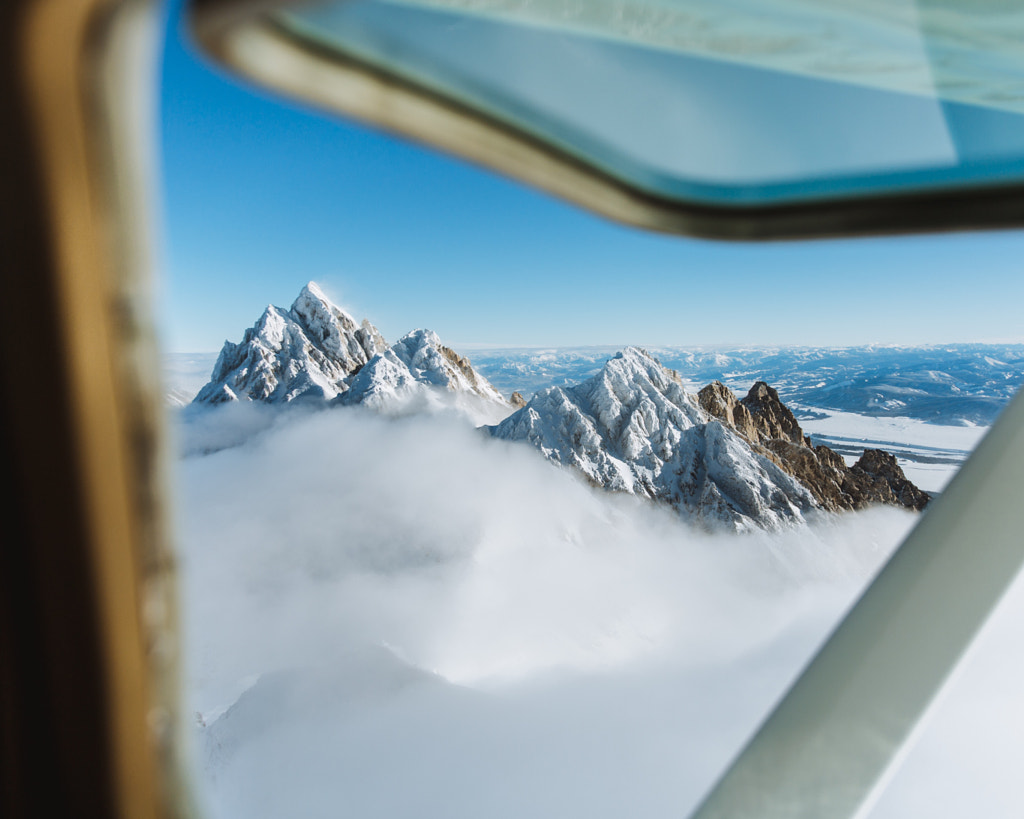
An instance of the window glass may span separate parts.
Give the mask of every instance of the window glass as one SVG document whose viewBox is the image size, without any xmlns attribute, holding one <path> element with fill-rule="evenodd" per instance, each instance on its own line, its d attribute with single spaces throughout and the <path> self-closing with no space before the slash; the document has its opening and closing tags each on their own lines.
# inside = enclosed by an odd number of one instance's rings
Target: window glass
<svg viewBox="0 0 1024 819">
<path fill-rule="evenodd" d="M 644 234 L 614 226 L 493 176 L 347 122 L 331 122 L 232 83 L 197 59 L 173 22 L 166 47 L 162 100 L 168 405 L 179 448 L 175 468 L 186 657 L 185 696 L 194 715 L 195 758 L 211 816 L 379 816 L 679 815 L 697 803 L 917 519 L 914 493 L 879 476 L 893 466 L 934 501 L 1024 378 L 1020 233 L 732 246 Z M 868 450 L 883 450 L 839 498 L 794 464 L 811 461 L 847 476 Z M 861 504 L 851 493 L 877 480 L 906 502 Z"/>
<path fill-rule="evenodd" d="M 279 14 L 281 24 L 294 34 L 481 110 L 652 194 L 712 204 L 758 204 L 986 182 L 1001 184 L 1021 179 L 1023 155 L 1021 13 L 998 4 L 743 2 L 611 2 L 585 3 L 365 2 L 322 2 Z"/>
</svg>

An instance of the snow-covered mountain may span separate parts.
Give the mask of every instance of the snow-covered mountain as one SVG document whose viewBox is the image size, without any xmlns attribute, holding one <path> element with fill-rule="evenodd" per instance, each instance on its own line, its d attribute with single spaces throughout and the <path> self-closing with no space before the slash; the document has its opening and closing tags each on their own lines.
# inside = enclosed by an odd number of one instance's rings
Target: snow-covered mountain
<svg viewBox="0 0 1024 819">
<path fill-rule="evenodd" d="M 270 305 L 239 344 L 226 342 L 214 367 L 211 379 L 198 393 L 195 403 L 212 404 L 238 400 L 283 403 L 300 399 L 338 402 L 345 405 L 362 405 L 380 411 L 397 413 L 419 408 L 452 406 L 468 413 L 479 422 L 493 422 L 507 415 L 512 407 L 466 359 L 442 344 L 434 332 L 422 329 L 411 332 L 389 347 L 377 329 L 365 319 L 360 326 L 350 315 L 329 301 L 316 284 L 310 281 L 288 311 Z"/>
<path fill-rule="evenodd" d="M 722 383 L 715 381 L 695 395 L 685 391 L 681 377 L 642 349 L 628 348 L 608 361 L 599 373 L 574 387 L 553 387 L 539 393 L 523 408 L 489 430 L 494 437 L 531 442 L 549 460 L 579 469 L 593 485 L 667 502 L 685 516 L 706 523 L 726 523 L 740 530 L 754 526 L 769 528 L 801 520 L 814 509 L 836 511 L 885 504 L 921 510 L 930 498 L 907 479 L 892 454 L 871 448 L 850 468 L 838 454 L 824 445 L 812 446 L 792 412 L 768 384 L 758 381 L 741 401 Z"/>
<path fill-rule="evenodd" d="M 694 394 L 685 392 L 682 378 L 645 351 L 631 347 L 609 359 L 598 373 L 576 386 L 555 386 L 538 393 L 517 411 L 466 359 L 447 347 L 430 330 L 414 330 L 389 347 L 369 321 L 359 325 L 310 282 L 288 311 L 270 306 L 239 344 L 225 342 L 210 380 L 194 400 L 200 405 L 237 401 L 284 403 L 301 399 L 364 407 L 388 414 L 454 409 L 502 439 L 530 441 L 549 460 L 578 469 L 594 485 L 667 503 L 692 520 L 741 528 L 773 528 L 800 520 L 815 509 L 851 509 L 878 502 L 923 508 L 928 496 L 908 482 L 893 457 L 877 451 L 850 469 L 840 456 L 825 446 L 811 447 L 795 417 L 769 385 L 759 381 L 741 402 L 719 381 Z"/>
<path fill-rule="evenodd" d="M 755 381 L 768 381 L 787 403 L 879 417 L 910 417 L 936 424 L 990 425 L 1024 381 L 1024 344 L 948 344 L 909 347 L 877 346 L 839 348 L 808 347 L 711 349 L 683 347 L 648 348 L 663 364 L 679 371 L 684 381 L 696 387 L 717 380 L 743 395 Z M 575 384 L 595 374 L 616 347 L 504 348 L 468 348 L 478 370 L 506 394 L 517 389 L 527 396 L 549 386 Z"/>
<path fill-rule="evenodd" d="M 695 396 L 685 391 L 678 376 L 640 348 L 627 348 L 608 361 L 597 375 L 573 387 L 552 387 L 537 394 L 526 406 L 489 430 L 495 438 L 532 443 L 551 461 L 578 469 L 592 484 L 668 503 L 687 517 L 709 524 L 724 524 L 740 529 L 754 527 L 774 528 L 787 523 L 798 522 L 818 506 L 810 492 L 766 455 L 756 452 L 743 437 L 700 409 Z"/>
<path fill-rule="evenodd" d="M 214 404 L 236 400 L 278 403 L 304 399 L 331 400 L 348 389 L 348 378 L 366 364 L 374 355 L 387 349 L 387 344 L 377 329 L 365 319 L 360 326 L 348 313 L 330 302 L 314 282 L 309 282 L 288 311 L 269 305 L 256 324 L 246 331 L 240 343 L 225 342 L 208 383 L 199 391 L 195 403 Z"/>
</svg>

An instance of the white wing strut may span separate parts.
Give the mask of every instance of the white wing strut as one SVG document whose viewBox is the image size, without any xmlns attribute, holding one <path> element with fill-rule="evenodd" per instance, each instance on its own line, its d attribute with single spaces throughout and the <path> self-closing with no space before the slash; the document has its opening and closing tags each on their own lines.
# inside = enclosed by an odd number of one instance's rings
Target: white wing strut
<svg viewBox="0 0 1024 819">
<path fill-rule="evenodd" d="M 844 819 L 857 813 L 1024 562 L 1024 394 L 1018 394 L 940 498 L 911 533 L 695 813 L 691 819 L 796 819 Z"/>
</svg>

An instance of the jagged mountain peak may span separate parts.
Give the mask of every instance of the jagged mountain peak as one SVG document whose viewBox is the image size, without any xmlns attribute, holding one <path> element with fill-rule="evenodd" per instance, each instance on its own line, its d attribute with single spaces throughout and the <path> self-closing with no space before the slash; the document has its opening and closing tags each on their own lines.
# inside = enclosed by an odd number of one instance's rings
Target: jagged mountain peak
<svg viewBox="0 0 1024 819">
<path fill-rule="evenodd" d="M 684 391 L 679 376 L 641 348 L 627 348 L 607 361 L 598 374 L 573 387 L 553 387 L 537 393 L 530 402 L 489 431 L 495 437 L 532 443 L 551 461 L 578 469 L 592 484 L 669 503 L 685 515 L 703 522 L 723 522 L 742 529 L 750 525 L 769 527 L 800 519 L 812 509 L 842 510 L 880 503 L 922 509 L 929 498 L 906 479 L 892 455 L 869 450 L 854 467 L 847 467 L 841 456 L 824 446 L 811 447 L 791 410 L 783 403 L 775 389 L 759 380 L 742 400 L 720 382 L 711 382 L 695 396 Z"/>
<path fill-rule="evenodd" d="M 378 330 L 366 320 L 358 325 L 351 316 L 329 300 L 315 282 L 308 282 L 288 311 L 270 304 L 254 325 L 246 330 L 240 343 L 225 342 L 208 384 L 197 395 L 195 402 L 212 404 L 236 400 L 284 402 L 300 399 L 332 399 L 347 389 L 347 379 L 387 345 Z"/>
<path fill-rule="evenodd" d="M 196 403 L 211 404 L 237 400 L 279 403 L 302 399 L 334 401 L 347 405 L 360 404 L 396 414 L 427 407 L 454 408 L 469 415 L 476 423 L 490 423 L 505 417 L 512 407 L 472 366 L 469 360 L 442 344 L 437 334 L 427 329 L 414 330 L 389 347 L 377 329 L 367 319 L 358 325 L 351 315 L 333 303 L 315 282 L 306 284 L 288 311 L 270 304 L 253 326 L 246 330 L 240 343 L 225 342 L 209 383 L 197 394 Z"/>
<path fill-rule="evenodd" d="M 816 506 L 809 492 L 764 454 L 755 452 L 745 440 L 700 409 L 695 398 L 683 389 L 680 377 L 641 348 L 627 348 L 608 360 L 599 373 L 572 388 L 552 387 L 537 394 L 525 406 L 489 430 L 494 437 L 529 442 L 555 463 L 577 469 L 593 484 L 668 503 L 685 516 L 706 524 L 721 523 L 738 528 L 753 526 L 772 527 L 799 520 Z"/>
<path fill-rule="evenodd" d="M 705 411 L 736 431 L 755 449 L 762 452 L 810 490 L 819 506 L 833 511 L 862 508 L 872 504 L 889 504 L 921 511 L 927 504 L 930 497 L 907 479 L 893 455 L 880 450 L 867 449 L 857 463 L 849 468 L 840 455 L 824 445 L 812 446 L 791 410 L 781 401 L 776 390 L 760 380 L 753 385 L 745 398 L 738 400 L 730 390 L 719 382 L 713 382 L 699 392 L 700 405 Z"/>
<path fill-rule="evenodd" d="M 738 399 L 732 391 L 719 381 L 713 381 L 698 392 L 698 402 L 703 410 L 735 430 L 753 444 L 764 443 L 777 439 L 787 440 L 797 444 L 805 444 L 804 435 L 793 413 L 781 400 L 776 390 L 763 381 L 756 382 L 743 399 Z"/>
<path fill-rule="evenodd" d="M 420 380 L 426 383 L 432 383 L 450 390 L 469 392 L 507 405 L 507 401 L 484 377 L 475 371 L 468 357 L 462 356 L 449 347 L 443 344 L 436 333 L 428 329 L 417 329 L 408 333 L 392 346 L 391 351 L 410 369 L 420 374 Z"/>
<path fill-rule="evenodd" d="M 628 347 L 610 359 L 597 375 L 570 390 L 574 399 L 586 404 L 618 453 L 630 460 L 651 449 L 658 451 L 672 448 L 677 430 L 690 428 L 704 420 L 692 397 L 684 391 L 678 374 L 664 367 L 644 349 Z"/>
<path fill-rule="evenodd" d="M 602 369 L 607 379 L 629 382 L 650 382 L 662 390 L 667 389 L 671 382 L 681 387 L 682 383 L 678 373 L 663 366 L 658 359 L 643 348 L 630 346 L 618 352 L 607 361 Z"/>
<path fill-rule="evenodd" d="M 330 301 L 318 283 L 310 279 L 300 291 L 299 295 L 296 300 L 296 302 L 306 299 L 311 299 L 320 303 L 329 309 L 331 308 L 340 309 Z"/>
<path fill-rule="evenodd" d="M 675 401 L 684 401 L 689 404 L 693 404 L 693 400 L 683 389 L 682 380 L 676 371 L 666 368 L 653 356 L 644 349 L 636 347 L 627 347 L 608 360 L 597 376 L 595 383 L 599 384 L 618 400 L 624 402 L 637 399 L 644 395 L 650 396 L 661 395 Z"/>
<path fill-rule="evenodd" d="M 357 324 L 351 315 L 330 301 L 316 283 L 311 281 L 304 286 L 291 308 L 291 313 L 301 321 L 326 352 L 345 364 L 351 371 L 364 364 L 374 353 L 387 347 L 387 343 L 376 328 L 365 319 L 361 324 Z"/>
<path fill-rule="evenodd" d="M 759 440 L 759 432 L 755 420 L 745 405 L 738 400 L 733 392 L 721 382 L 716 380 L 701 389 L 698 393 L 698 404 L 709 415 L 719 419 L 728 426 L 734 429 L 750 441 L 755 442 Z"/>
</svg>

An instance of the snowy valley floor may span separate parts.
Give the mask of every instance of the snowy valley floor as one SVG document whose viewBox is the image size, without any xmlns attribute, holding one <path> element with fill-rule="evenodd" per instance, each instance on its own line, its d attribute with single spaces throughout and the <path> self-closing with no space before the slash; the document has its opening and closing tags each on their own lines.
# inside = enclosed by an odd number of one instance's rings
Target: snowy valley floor
<svg viewBox="0 0 1024 819">
<path fill-rule="evenodd" d="M 908 478 L 923 490 L 933 493 L 941 492 L 987 431 L 989 427 L 931 424 L 914 418 L 878 417 L 798 405 L 795 401 L 791 406 L 805 433 L 811 436 L 813 443 L 827 445 L 842 455 L 851 466 L 866 448 L 883 449 L 895 455 Z"/>
</svg>

